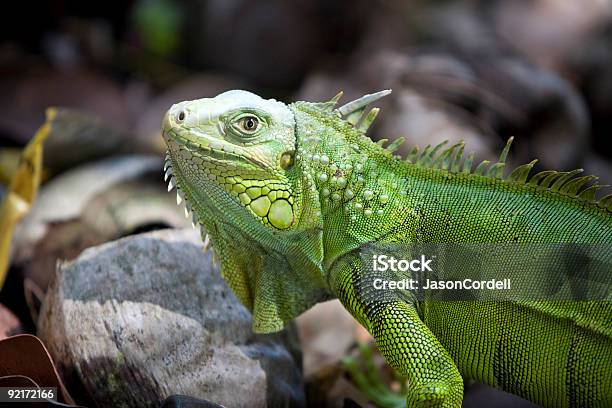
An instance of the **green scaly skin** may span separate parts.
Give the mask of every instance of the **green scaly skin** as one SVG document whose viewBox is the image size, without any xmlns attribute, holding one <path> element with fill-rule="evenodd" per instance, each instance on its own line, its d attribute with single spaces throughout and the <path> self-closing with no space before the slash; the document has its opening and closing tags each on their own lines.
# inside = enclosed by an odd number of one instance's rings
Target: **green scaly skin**
<svg viewBox="0 0 612 408">
<path fill-rule="evenodd" d="M 598 186 L 584 187 L 593 178 L 553 172 L 528 177 L 534 162 L 519 167 L 506 176 L 502 175 L 509 143 L 496 164 L 484 162 L 472 170 L 473 155 L 463 160 L 463 145 L 412 152 L 406 161 L 393 155 L 396 143 L 384 149 L 364 135 L 378 110 L 366 111 L 366 105 L 386 93 L 369 95 L 335 110 L 338 97 L 323 103 L 298 102 L 288 105 L 243 91 L 229 91 L 214 98 L 182 102 L 173 106 L 164 117 L 163 128 L 168 150 L 166 175 L 187 203 L 207 242 L 209 237 L 221 262 L 221 272 L 243 304 L 253 312 L 255 332 L 275 332 L 316 302 L 336 297 L 373 336 L 380 350 L 392 367 L 408 379 L 407 406 L 461 407 L 464 376 L 514 393 L 541 405 L 559 407 L 612 406 L 612 301 L 528 301 L 504 302 L 482 301 L 416 301 L 388 294 L 382 299 L 358 284 L 364 267 L 358 251 L 369 243 L 417 242 L 472 243 L 561 243 L 612 244 L 611 197 L 594 200 Z"/>
</svg>

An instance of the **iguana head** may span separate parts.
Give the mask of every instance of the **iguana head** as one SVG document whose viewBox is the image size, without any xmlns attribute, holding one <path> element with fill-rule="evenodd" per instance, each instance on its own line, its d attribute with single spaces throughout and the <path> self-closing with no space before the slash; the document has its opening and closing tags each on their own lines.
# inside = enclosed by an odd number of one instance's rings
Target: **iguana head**
<svg viewBox="0 0 612 408">
<path fill-rule="evenodd" d="M 226 216 L 231 211 L 248 213 L 253 220 L 272 230 L 282 231 L 296 226 L 300 200 L 296 200 L 291 171 L 294 162 L 295 144 L 295 122 L 292 112 L 282 103 L 272 100 L 265 100 L 247 91 L 229 91 L 212 98 L 181 102 L 171 107 L 163 121 L 164 132 L 178 181 L 186 194 L 192 196 L 197 194 L 204 211 L 213 210 L 215 203 Z M 185 190 L 193 190 L 192 194 Z"/>
</svg>

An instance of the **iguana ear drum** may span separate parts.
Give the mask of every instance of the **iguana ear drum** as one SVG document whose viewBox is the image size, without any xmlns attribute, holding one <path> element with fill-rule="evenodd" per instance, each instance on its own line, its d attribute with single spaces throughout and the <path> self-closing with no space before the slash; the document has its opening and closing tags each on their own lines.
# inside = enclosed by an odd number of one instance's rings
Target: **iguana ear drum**
<svg viewBox="0 0 612 408">
<path fill-rule="evenodd" d="M 287 170 L 293 166 L 294 160 L 294 153 L 292 152 L 287 152 L 283 153 L 280 159 L 280 165 L 282 169 Z"/>
</svg>

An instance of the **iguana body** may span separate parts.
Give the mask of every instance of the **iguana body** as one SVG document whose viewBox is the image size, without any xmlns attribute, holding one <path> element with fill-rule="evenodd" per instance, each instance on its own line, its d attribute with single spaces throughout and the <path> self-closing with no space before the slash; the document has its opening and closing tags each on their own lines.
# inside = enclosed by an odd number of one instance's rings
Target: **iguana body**
<svg viewBox="0 0 612 408">
<path fill-rule="evenodd" d="M 612 406 L 612 301 L 422 301 L 388 291 L 384 297 L 362 284 L 364 264 L 359 251 L 373 243 L 453 242 L 480 243 L 559 243 L 612 244 L 611 197 L 595 200 L 596 187 L 582 187 L 593 178 L 553 172 L 528 177 L 533 162 L 502 176 L 507 147 L 496 165 L 484 162 L 472 170 L 473 155 L 463 160 L 463 145 L 412 152 L 406 161 L 393 155 L 396 144 L 384 149 L 363 135 L 378 111 L 365 112 L 366 105 L 383 94 L 369 95 L 335 110 L 336 99 L 322 103 L 299 102 L 287 105 L 242 91 L 229 91 L 214 98 L 178 103 L 164 117 L 164 134 L 169 150 L 167 177 L 180 189 L 198 223 L 207 231 L 221 262 L 222 273 L 241 301 L 254 312 L 254 330 L 261 332 L 279 331 L 287 322 L 317 302 L 335 296 L 372 335 L 386 360 L 410 381 L 407 406 L 461 406 L 464 376 L 495 386 L 545 406 Z"/>
</svg>

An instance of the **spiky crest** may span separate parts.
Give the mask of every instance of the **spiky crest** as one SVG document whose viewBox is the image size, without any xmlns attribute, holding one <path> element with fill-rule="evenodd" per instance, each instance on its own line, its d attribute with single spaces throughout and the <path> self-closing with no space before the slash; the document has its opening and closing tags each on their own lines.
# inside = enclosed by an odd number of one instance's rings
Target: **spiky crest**
<svg viewBox="0 0 612 408">
<path fill-rule="evenodd" d="M 343 95 L 343 91 L 339 91 L 334 97 L 327 101 L 315 103 L 313 104 L 323 110 L 330 111 L 334 109 L 338 102 L 342 97 Z"/>
<path fill-rule="evenodd" d="M 583 172 L 583 168 L 565 172 L 550 170 L 542 171 L 530 177 L 529 175 L 537 160 L 515 167 L 505 176 L 506 159 L 513 140 L 512 136 L 508 140 L 497 161 L 493 163 L 487 160 L 480 162 L 473 171 L 472 166 L 475 153 L 471 151 L 465 159 L 463 155 L 465 143 L 462 141 L 445 149 L 440 150 L 448 141 L 441 142 L 432 149 L 428 144 L 422 152 L 417 145 L 410 151 L 405 160 L 410 163 L 422 167 L 442 169 L 458 174 L 463 160 L 463 173 L 477 175 L 522 184 L 529 184 L 535 186 L 540 190 L 549 190 L 593 204 L 612 212 L 612 193 L 597 200 L 596 193 L 602 188 L 608 186 L 595 184 L 583 188 L 588 184 L 597 180 L 596 176 L 591 175 L 575 177 Z"/>
<path fill-rule="evenodd" d="M 335 110 L 336 114 L 365 134 L 376 118 L 380 110 L 379 108 L 374 108 L 365 113 L 368 105 L 385 96 L 390 94 L 392 90 L 384 90 L 371 94 L 367 94 L 340 107 Z M 333 110 L 344 93 L 341 90 L 338 94 L 328 101 L 316 103 L 315 105 L 324 110 L 331 111 Z"/>
<path fill-rule="evenodd" d="M 429 144 L 421 151 L 418 146 L 414 146 L 404 159 L 408 162 L 421 167 L 440 169 L 455 173 L 471 174 L 521 184 L 530 184 L 541 190 L 547 190 L 559 193 L 597 206 L 612 212 L 612 193 L 596 200 L 596 193 L 601 189 L 608 186 L 595 184 L 585 187 L 589 183 L 597 181 L 597 177 L 591 175 L 576 177 L 584 169 L 577 169 L 567 172 L 563 172 L 551 170 L 542 171 L 530 177 L 530 173 L 538 159 L 514 168 L 508 174 L 504 175 L 507 157 L 514 138 L 510 137 L 501 152 L 498 160 L 493 163 L 487 160 L 482 161 L 472 170 L 475 152 L 470 152 L 464 157 L 465 142 L 462 141 L 444 149 L 441 148 L 447 144 L 447 140 L 440 143 L 433 147 Z M 337 114 L 359 131 L 365 134 L 380 111 L 377 107 L 364 114 L 368 105 L 377 100 L 391 93 L 391 89 L 375 93 L 365 95 L 340 107 L 335 110 Z M 390 154 L 394 153 L 406 140 L 402 137 L 394 141 L 385 148 L 388 139 L 380 139 L 375 143 Z M 332 111 L 342 95 L 341 91 L 329 101 L 320 103 L 327 110 Z"/>
</svg>

